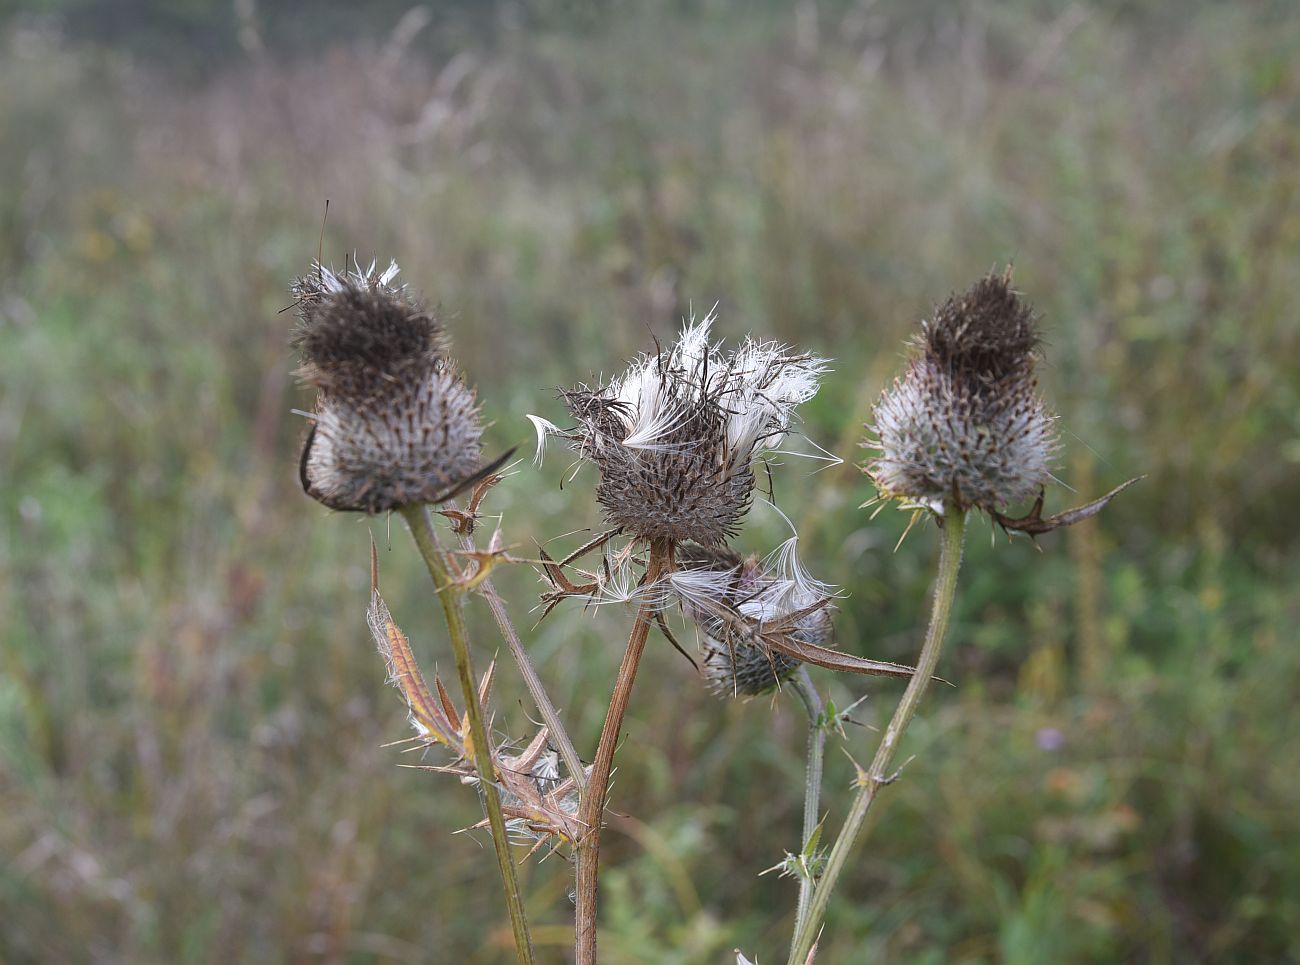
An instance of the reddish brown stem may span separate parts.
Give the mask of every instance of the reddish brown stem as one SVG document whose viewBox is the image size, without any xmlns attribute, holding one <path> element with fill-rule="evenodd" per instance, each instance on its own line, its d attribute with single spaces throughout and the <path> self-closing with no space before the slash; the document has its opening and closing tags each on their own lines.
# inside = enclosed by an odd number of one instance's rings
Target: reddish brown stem
<svg viewBox="0 0 1300 965">
<path fill-rule="evenodd" d="M 577 846 L 576 912 L 575 919 L 575 956 L 577 965 L 595 965 L 597 950 L 597 896 L 600 842 L 606 799 L 616 745 L 650 627 L 658 606 L 655 594 L 651 589 L 639 607 L 613 689 L 606 718 L 579 811 L 579 819 L 586 831 Z M 651 544 L 644 585 L 650 589 L 672 565 L 673 550 L 671 544 L 655 540 Z"/>
</svg>

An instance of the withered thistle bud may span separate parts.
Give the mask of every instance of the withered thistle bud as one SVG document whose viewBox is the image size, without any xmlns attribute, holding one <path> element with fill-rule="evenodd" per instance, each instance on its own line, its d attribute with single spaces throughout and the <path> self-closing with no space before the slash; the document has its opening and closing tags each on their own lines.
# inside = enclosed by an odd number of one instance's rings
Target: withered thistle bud
<svg viewBox="0 0 1300 965">
<path fill-rule="evenodd" d="M 763 451 L 777 447 L 789 427 L 796 406 L 814 397 L 826 361 L 810 355 L 796 355 L 780 344 L 747 340 L 734 354 L 724 355 L 708 339 L 713 316 L 686 324 L 675 346 L 635 359 L 625 374 L 595 388 L 582 385 L 561 394 L 577 426 L 566 430 L 536 416 L 529 416 L 538 431 L 538 459 L 548 433 L 567 439 L 576 453 L 596 464 L 601 475 L 595 495 L 609 522 L 638 537 L 718 546 L 733 535 L 753 496 L 755 461 Z"/>
<path fill-rule="evenodd" d="M 371 267 L 336 273 L 318 264 L 292 286 L 301 320 L 292 340 L 301 355 L 300 379 L 320 390 L 300 460 L 300 479 L 305 492 L 331 509 L 378 513 L 406 506 L 444 501 L 481 476 L 481 424 L 474 392 L 466 386 L 447 354 L 449 343 L 441 321 L 394 281 L 399 269 L 394 261 L 382 274 Z"/>
<path fill-rule="evenodd" d="M 803 644 L 826 645 L 832 636 L 831 608 L 815 604 L 828 601 L 830 588 L 810 578 L 799 563 L 795 550 L 798 541 L 790 539 L 764 561 L 755 556 L 743 557 L 727 548 L 687 545 L 678 549 L 678 570 L 669 577 L 670 585 L 701 632 L 702 670 L 709 689 L 719 697 L 752 697 L 772 691 L 798 668 L 800 662 L 770 645 L 773 636 L 764 633 L 765 627 Z"/>
<path fill-rule="evenodd" d="M 883 496 L 942 510 L 946 502 L 963 509 L 977 507 L 992 513 L 1036 495 L 1050 477 L 1051 464 L 1058 447 L 1054 419 L 1039 396 L 1034 370 L 1039 339 L 1033 309 L 1010 287 L 1010 270 L 1001 275 L 988 274 L 962 295 L 950 297 L 922 327 L 918 350 L 904 377 L 885 391 L 874 410 L 873 439 L 865 444 L 880 453 L 864 467 Z"/>
</svg>

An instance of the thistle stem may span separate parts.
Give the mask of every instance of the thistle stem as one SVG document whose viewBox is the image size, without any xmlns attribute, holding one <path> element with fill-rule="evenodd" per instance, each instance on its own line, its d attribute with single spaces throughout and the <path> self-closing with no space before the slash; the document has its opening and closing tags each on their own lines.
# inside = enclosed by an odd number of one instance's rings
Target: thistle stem
<svg viewBox="0 0 1300 965">
<path fill-rule="evenodd" d="M 575 917 L 575 965 L 596 965 L 597 937 L 596 917 L 600 838 L 603 827 L 603 817 L 614 754 L 639 664 L 657 606 L 652 592 L 640 604 L 611 695 L 609 707 L 585 791 L 581 797 L 579 820 L 584 829 L 582 838 L 577 844 L 576 908 Z M 652 541 L 643 586 L 652 587 L 672 564 L 673 551 L 671 545 L 663 541 Z"/>
<path fill-rule="evenodd" d="M 949 505 L 943 520 L 942 540 L 930 622 L 915 671 L 888 725 L 868 772 L 861 778 L 859 792 L 830 853 L 826 868 L 814 892 L 808 913 L 797 928 L 788 965 L 804 965 L 817 939 L 837 879 L 853 850 L 862 839 L 864 822 L 880 787 L 892 782 L 890 768 L 902 739 L 932 679 L 938 663 L 955 593 L 965 529 L 965 511 Z"/>
<path fill-rule="evenodd" d="M 517 954 L 520 962 L 529 965 L 535 961 L 522 898 L 513 861 L 496 781 L 496 774 L 469 652 L 467 627 L 464 620 L 462 591 L 456 586 L 443 551 L 438 544 L 425 506 L 411 506 L 401 510 L 435 586 L 445 615 L 470 729 L 471 750 L 505 894 Z"/>
<path fill-rule="evenodd" d="M 827 721 L 823 720 L 824 710 L 823 703 L 807 672 L 806 666 L 801 666 L 798 673 L 790 679 L 790 685 L 803 704 L 809 716 L 809 725 L 801 853 L 808 857 L 809 845 L 817 829 L 825 743 L 827 738 Z M 815 883 L 810 868 L 804 868 L 806 873 L 800 876 L 795 932 L 799 935 L 807 915 Z"/>
<path fill-rule="evenodd" d="M 486 600 L 502 636 L 506 641 L 527 688 L 547 728 L 548 736 L 562 759 L 569 774 L 580 791 L 587 785 L 586 773 L 572 741 L 561 720 L 528 653 L 524 648 L 502 600 L 489 577 L 479 584 L 478 591 Z M 462 548 L 474 551 L 475 545 L 472 536 L 465 535 L 461 540 Z"/>
</svg>

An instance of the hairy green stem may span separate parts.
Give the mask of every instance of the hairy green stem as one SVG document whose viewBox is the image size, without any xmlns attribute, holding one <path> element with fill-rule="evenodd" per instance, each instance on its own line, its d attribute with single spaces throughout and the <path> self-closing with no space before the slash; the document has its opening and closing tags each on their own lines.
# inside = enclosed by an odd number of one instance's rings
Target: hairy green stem
<svg viewBox="0 0 1300 965">
<path fill-rule="evenodd" d="M 426 507 L 412 506 L 401 510 L 435 586 L 445 615 L 470 729 L 471 751 L 505 894 L 518 960 L 531 965 L 535 960 L 521 893 L 510 851 L 508 836 L 496 782 L 496 774 L 469 652 L 467 628 L 464 620 L 462 591 L 454 583 L 446 556 L 437 541 Z"/>
<path fill-rule="evenodd" d="M 860 842 L 865 819 L 879 789 L 893 780 L 890 769 L 902 738 L 931 682 L 938 663 L 955 593 L 965 529 L 965 512 L 950 505 L 943 519 L 942 540 L 930 622 L 916 669 L 888 725 L 868 772 L 861 777 L 859 792 L 830 853 L 826 868 L 814 892 L 808 914 L 796 931 L 788 965 L 804 965 L 816 941 L 838 878 L 853 850 Z"/>
<path fill-rule="evenodd" d="M 586 789 L 580 800 L 579 820 L 583 828 L 582 837 L 577 843 L 576 905 L 575 918 L 575 965 L 596 965 L 597 943 L 597 897 L 600 839 L 614 752 L 652 620 L 658 607 L 652 591 L 642 602 L 635 619 L 611 696 L 609 706 Z M 672 565 L 673 551 L 671 544 L 656 540 L 651 543 L 643 586 L 652 587 Z"/>
<path fill-rule="evenodd" d="M 789 684 L 804 705 L 809 717 L 809 725 L 801 853 L 809 858 L 809 844 L 818 826 L 824 754 L 828 722 L 824 720 L 824 705 L 808 673 L 806 666 L 801 666 Z M 805 874 L 800 876 L 795 932 L 798 936 L 807 915 L 815 883 L 810 866 L 804 868 Z"/>
<path fill-rule="evenodd" d="M 490 578 L 479 583 L 478 591 L 487 601 L 502 636 L 506 641 L 527 688 L 548 730 L 548 737 L 555 747 L 580 792 L 587 785 L 586 773 L 577 752 L 539 675 L 522 643 L 505 607 Z M 461 546 L 468 551 L 476 549 L 472 536 L 466 535 L 461 538 Z"/>
</svg>

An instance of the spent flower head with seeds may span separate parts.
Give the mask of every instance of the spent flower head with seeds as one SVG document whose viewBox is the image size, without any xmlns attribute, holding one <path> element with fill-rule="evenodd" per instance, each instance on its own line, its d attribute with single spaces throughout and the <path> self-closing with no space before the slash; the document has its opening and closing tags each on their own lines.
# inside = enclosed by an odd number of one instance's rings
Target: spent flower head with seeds
<svg viewBox="0 0 1300 965">
<path fill-rule="evenodd" d="M 298 377 L 320 391 L 300 459 L 300 480 L 306 493 L 332 509 L 377 513 L 410 505 L 442 502 L 481 477 L 481 422 L 474 392 L 466 385 L 448 355 L 449 341 L 442 321 L 395 281 L 399 268 L 394 261 L 382 273 L 372 264 L 337 273 L 317 263 L 291 286 L 300 320 L 291 340 L 302 356 Z"/>
<path fill-rule="evenodd" d="M 885 391 L 875 407 L 867 447 L 879 453 L 863 467 L 882 495 L 941 512 L 945 502 L 966 510 L 974 506 L 992 513 L 1036 495 L 1051 477 L 1051 466 L 1058 448 L 1055 420 L 1039 396 L 1035 371 L 1039 338 L 1033 310 L 1010 286 L 1010 269 L 1000 275 L 988 274 L 963 294 L 950 297 L 922 327 L 916 354 L 904 376 Z"/>
<path fill-rule="evenodd" d="M 753 497 L 755 462 L 763 452 L 779 446 L 798 406 L 815 396 L 827 360 L 794 353 L 781 344 L 747 339 L 737 351 L 725 355 L 709 340 L 713 314 L 698 322 L 688 321 L 675 345 L 634 359 L 624 374 L 594 388 L 583 384 L 561 393 L 576 426 L 567 430 L 537 416 L 529 415 L 537 431 L 539 462 L 548 434 L 565 438 L 579 456 L 596 464 L 601 475 L 595 495 L 609 522 L 638 537 L 715 546 L 725 543 L 735 532 Z"/>
<path fill-rule="evenodd" d="M 678 548 L 678 569 L 667 578 L 671 589 L 701 633 L 702 671 L 710 690 L 718 696 L 751 697 L 770 692 L 798 668 L 800 661 L 773 646 L 773 631 L 796 643 L 824 646 L 832 637 L 831 588 L 809 576 L 797 557 L 797 538 L 791 538 L 764 560 L 754 555 L 743 557 L 730 549 L 689 544 Z"/>
</svg>

